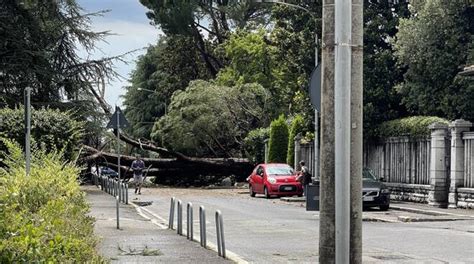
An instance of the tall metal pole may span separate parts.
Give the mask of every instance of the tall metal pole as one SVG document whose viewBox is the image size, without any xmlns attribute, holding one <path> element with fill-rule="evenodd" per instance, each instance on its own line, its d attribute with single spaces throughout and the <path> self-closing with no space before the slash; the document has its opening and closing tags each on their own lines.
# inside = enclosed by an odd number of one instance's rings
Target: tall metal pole
<svg viewBox="0 0 474 264">
<path fill-rule="evenodd" d="M 335 138 L 335 211 L 335 244 L 336 264 L 349 263 L 350 239 L 350 167 L 351 133 L 351 31 L 351 0 L 335 0 L 335 57 L 334 86 Z"/>
<path fill-rule="evenodd" d="M 26 176 L 30 176 L 31 158 L 30 140 L 31 138 L 31 100 L 30 102 L 31 96 L 31 89 L 32 88 L 28 87 L 25 90 L 25 103 L 24 107 L 25 111 L 25 154 Z"/>
<path fill-rule="evenodd" d="M 315 134 L 314 141 L 314 154 L 315 152 L 314 159 L 314 169 L 313 174 L 318 181 L 319 179 L 319 112 L 317 108 L 315 108 L 315 113 L 314 111 L 315 117 L 315 129 L 314 136 Z M 315 68 L 319 65 L 318 58 L 318 36 L 319 35 L 315 34 Z M 317 26 L 316 25 L 315 28 L 315 32 L 317 28 Z"/>
<path fill-rule="evenodd" d="M 117 121 L 117 145 L 118 169 L 118 182 L 120 183 L 121 176 L 120 163 L 120 112 L 118 107 L 116 105 Z M 117 202 L 116 205 L 117 229 L 119 229 L 119 202 Z"/>
</svg>

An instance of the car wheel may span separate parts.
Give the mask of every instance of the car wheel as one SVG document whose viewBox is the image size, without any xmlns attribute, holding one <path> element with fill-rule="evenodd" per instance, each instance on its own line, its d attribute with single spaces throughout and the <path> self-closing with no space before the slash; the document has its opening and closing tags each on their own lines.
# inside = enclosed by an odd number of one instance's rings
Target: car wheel
<svg viewBox="0 0 474 264">
<path fill-rule="evenodd" d="M 249 185 L 249 192 L 251 197 L 255 197 L 256 195 L 256 194 L 253 190 L 253 189 L 252 185 Z"/>
<path fill-rule="evenodd" d="M 389 204 L 385 205 L 381 205 L 380 208 L 381 211 L 387 211 L 389 208 Z"/>
<path fill-rule="evenodd" d="M 296 196 L 301 197 L 303 196 L 303 194 L 299 194 Z"/>
<path fill-rule="evenodd" d="M 270 195 L 266 186 L 264 188 L 264 194 L 266 198 L 270 198 Z"/>
</svg>

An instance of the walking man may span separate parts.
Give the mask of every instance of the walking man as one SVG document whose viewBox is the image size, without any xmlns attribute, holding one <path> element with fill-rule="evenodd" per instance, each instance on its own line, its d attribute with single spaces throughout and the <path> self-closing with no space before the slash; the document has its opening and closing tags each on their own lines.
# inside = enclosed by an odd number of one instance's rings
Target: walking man
<svg viewBox="0 0 474 264">
<path fill-rule="evenodd" d="M 143 183 L 143 171 L 145 167 L 145 165 L 144 161 L 140 159 L 140 154 L 136 154 L 135 157 L 136 158 L 132 163 L 131 168 L 133 171 L 134 177 L 134 181 L 136 185 L 135 188 L 135 193 L 136 195 L 138 191 L 139 196 L 140 194 L 141 196 L 141 187 Z"/>
</svg>

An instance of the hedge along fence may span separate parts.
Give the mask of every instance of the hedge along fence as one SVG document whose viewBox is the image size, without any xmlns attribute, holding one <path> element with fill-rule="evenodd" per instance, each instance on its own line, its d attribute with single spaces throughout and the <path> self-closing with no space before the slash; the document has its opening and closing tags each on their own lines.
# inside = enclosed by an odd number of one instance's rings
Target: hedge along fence
<svg viewBox="0 0 474 264">
<path fill-rule="evenodd" d="M 89 210 L 88 206 L 76 180 L 80 169 L 70 163 L 65 163 L 60 152 L 48 153 L 42 150 L 33 149 L 32 164 L 30 176 L 25 175 L 23 151 L 18 144 L 6 139 L 0 139 L 6 147 L 6 151 L 0 152 L 0 156 L 7 167 L 0 168 L 0 263 L 96 263 L 105 261 L 94 251 L 97 241 L 93 234 L 93 219 L 86 215 Z"/>
<path fill-rule="evenodd" d="M 438 122 L 449 124 L 448 120 L 439 117 L 431 116 L 414 116 L 388 121 L 383 123 L 379 126 L 378 130 L 378 136 L 381 138 L 397 137 L 401 136 L 420 137 L 426 136 L 430 135 L 430 131 L 428 127 L 433 123 Z"/>
<path fill-rule="evenodd" d="M 42 108 L 38 110 L 33 109 L 31 115 L 31 133 L 33 145 L 47 151 L 64 150 L 64 156 L 68 159 L 72 157 L 74 148 L 78 146 L 82 140 L 83 128 L 83 124 L 75 120 L 71 113 L 53 109 Z M 14 140 L 23 146 L 25 134 L 24 115 L 24 108 L 2 108 L 0 111 L 0 137 L 2 137 Z M 5 150 L 4 148 L 0 145 L 0 150 Z"/>
<path fill-rule="evenodd" d="M 279 118 L 271 122 L 270 128 L 269 151 L 268 158 L 269 162 L 278 163 L 286 163 L 287 154 L 288 148 L 288 126 L 285 119 L 281 114 Z"/>
</svg>

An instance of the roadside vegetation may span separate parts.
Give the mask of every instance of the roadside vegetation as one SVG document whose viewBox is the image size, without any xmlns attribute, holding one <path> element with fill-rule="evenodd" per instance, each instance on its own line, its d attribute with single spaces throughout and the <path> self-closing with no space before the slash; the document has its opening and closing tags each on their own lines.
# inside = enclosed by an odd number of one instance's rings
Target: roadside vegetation
<svg viewBox="0 0 474 264">
<path fill-rule="evenodd" d="M 35 147 L 32 152 L 32 163 L 30 175 L 26 177 L 23 149 L 15 142 L 4 138 L 0 140 L 7 150 L 1 152 L 0 156 L 5 166 L 0 169 L 0 263 L 72 263 L 101 262 L 105 261 L 95 252 L 96 239 L 93 233 L 93 219 L 87 216 L 89 208 L 85 200 L 84 193 L 80 191 L 78 182 L 79 168 L 72 163 L 64 160 L 62 152 L 57 151 L 47 152 Z"/>
</svg>

